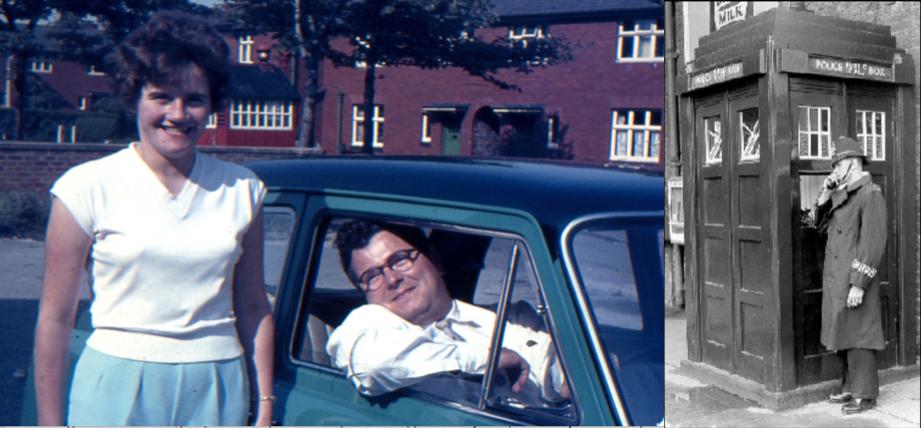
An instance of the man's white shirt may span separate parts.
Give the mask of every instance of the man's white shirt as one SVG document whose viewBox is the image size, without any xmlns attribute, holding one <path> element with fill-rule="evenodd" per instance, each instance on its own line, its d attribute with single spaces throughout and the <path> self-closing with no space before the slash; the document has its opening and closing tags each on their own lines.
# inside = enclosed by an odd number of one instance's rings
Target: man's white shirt
<svg viewBox="0 0 921 428">
<path fill-rule="evenodd" d="M 376 304 L 367 304 L 353 310 L 341 325 L 331 333 L 326 349 L 336 367 L 346 370 L 348 376 L 363 395 L 378 395 L 417 383 L 427 376 L 440 373 L 459 371 L 470 374 L 485 374 L 496 316 L 492 311 L 454 299 L 450 310 L 444 319 L 423 327 L 413 324 L 394 314 L 384 307 Z M 531 365 L 528 386 L 539 388 L 543 397 L 557 399 L 564 382 L 559 360 L 549 334 L 526 326 L 539 325 L 540 320 L 533 310 L 521 310 L 521 306 L 513 305 L 509 310 L 509 321 L 506 326 L 502 346 L 517 352 Z"/>
</svg>

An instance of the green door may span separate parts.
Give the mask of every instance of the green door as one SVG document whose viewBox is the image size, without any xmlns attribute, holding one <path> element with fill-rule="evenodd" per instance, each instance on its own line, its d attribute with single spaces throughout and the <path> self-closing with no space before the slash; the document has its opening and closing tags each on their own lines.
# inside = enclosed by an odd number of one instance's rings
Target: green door
<svg viewBox="0 0 921 428">
<path fill-rule="evenodd" d="M 460 125 L 455 119 L 444 123 L 442 127 L 442 155 L 461 155 L 460 130 Z"/>
</svg>

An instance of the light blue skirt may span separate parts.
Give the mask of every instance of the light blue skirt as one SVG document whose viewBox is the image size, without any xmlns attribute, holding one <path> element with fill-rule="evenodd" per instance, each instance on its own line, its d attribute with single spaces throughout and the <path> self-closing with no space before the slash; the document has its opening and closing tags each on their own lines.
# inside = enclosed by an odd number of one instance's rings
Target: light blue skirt
<svg viewBox="0 0 921 428">
<path fill-rule="evenodd" d="M 86 346 L 77 363 L 71 389 L 67 425 L 87 426 L 157 425 L 161 426 L 194 425 L 246 425 L 249 408 L 247 375 L 243 357 L 220 361 L 178 364 L 145 362 L 114 357 Z"/>
</svg>

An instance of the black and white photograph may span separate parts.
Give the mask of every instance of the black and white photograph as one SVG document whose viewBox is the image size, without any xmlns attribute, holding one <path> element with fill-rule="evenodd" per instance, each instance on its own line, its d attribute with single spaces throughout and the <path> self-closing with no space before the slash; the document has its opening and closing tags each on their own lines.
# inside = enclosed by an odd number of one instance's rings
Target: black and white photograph
<svg viewBox="0 0 921 428">
<path fill-rule="evenodd" d="M 668 68 L 666 114 L 667 168 L 670 241 L 666 243 L 666 426 L 824 427 L 829 426 L 918 427 L 919 411 L 918 110 L 919 3 L 913 2 L 733 2 L 666 2 L 667 37 L 677 60 Z"/>
</svg>

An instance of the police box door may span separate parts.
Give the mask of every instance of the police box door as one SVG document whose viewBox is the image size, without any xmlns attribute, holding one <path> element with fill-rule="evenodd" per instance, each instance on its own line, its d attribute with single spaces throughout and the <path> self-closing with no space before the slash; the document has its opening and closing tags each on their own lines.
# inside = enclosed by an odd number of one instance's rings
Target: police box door
<svg viewBox="0 0 921 428">
<path fill-rule="evenodd" d="M 705 363 L 763 383 L 774 348 L 769 326 L 775 321 L 764 312 L 770 298 L 770 265 L 764 261 L 771 259 L 766 227 L 768 208 L 763 197 L 766 191 L 762 175 L 759 103 L 757 80 L 737 84 L 712 96 L 699 99 L 695 117 L 697 153 L 695 164 L 698 207 L 697 244 L 699 283 L 699 304 L 701 356 Z"/>
<path fill-rule="evenodd" d="M 878 354 L 879 368 L 892 367 L 896 361 L 898 342 L 898 273 L 895 267 L 897 240 L 895 215 L 896 209 L 893 182 L 893 153 L 897 153 L 894 128 L 894 91 L 884 86 L 832 80 L 790 77 L 790 102 L 792 142 L 796 154 L 791 160 L 791 177 L 794 182 L 793 254 L 794 272 L 794 331 L 797 342 L 795 348 L 799 384 L 804 385 L 835 378 L 841 373 L 838 359 L 820 344 L 822 287 L 822 271 L 825 241 L 806 214 L 816 199 L 822 182 L 830 170 L 832 141 L 842 135 L 850 136 L 863 145 L 869 163 L 865 168 L 882 190 L 889 211 L 887 251 L 878 269 L 884 334 L 887 348 Z"/>
</svg>

